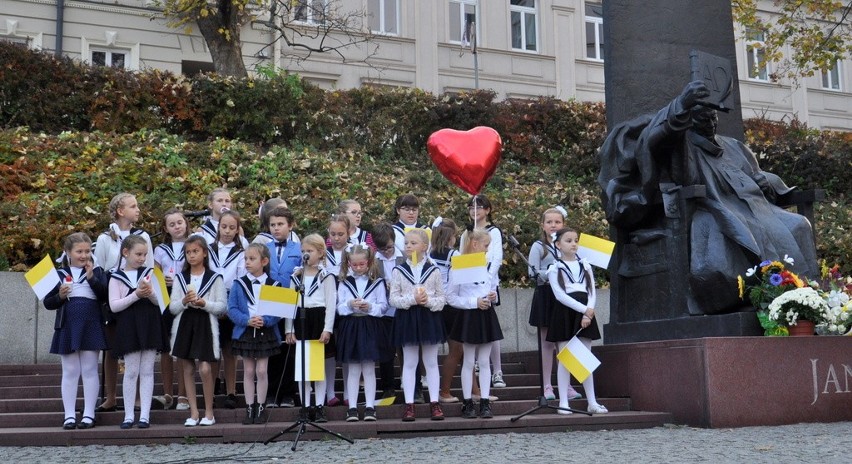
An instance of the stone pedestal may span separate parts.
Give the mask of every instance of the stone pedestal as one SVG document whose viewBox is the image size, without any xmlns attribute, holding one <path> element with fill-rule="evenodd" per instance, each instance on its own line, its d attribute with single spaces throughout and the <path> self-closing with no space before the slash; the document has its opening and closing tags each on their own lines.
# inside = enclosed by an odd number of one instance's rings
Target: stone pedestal
<svg viewBox="0 0 852 464">
<path fill-rule="evenodd" d="M 738 337 L 692 339 L 601 346 L 592 348 L 602 364 L 595 373 L 596 394 L 600 397 L 630 397 L 633 410 L 672 412 L 676 423 L 715 428 L 790 424 L 804 422 L 831 422 L 852 420 L 852 337 L 817 336 L 813 337 Z"/>
<path fill-rule="evenodd" d="M 708 337 L 741 336 L 758 336 L 764 333 L 754 312 L 739 312 L 730 314 L 719 315 L 687 316 L 676 318 L 629 322 L 610 322 L 604 326 L 605 344 L 631 343 L 671 339 L 684 339 Z"/>
</svg>

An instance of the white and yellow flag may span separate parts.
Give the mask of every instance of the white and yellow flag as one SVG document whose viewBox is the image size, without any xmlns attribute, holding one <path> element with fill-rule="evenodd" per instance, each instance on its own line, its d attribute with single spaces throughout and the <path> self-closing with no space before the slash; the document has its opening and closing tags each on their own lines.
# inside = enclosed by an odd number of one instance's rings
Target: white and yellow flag
<svg viewBox="0 0 852 464">
<path fill-rule="evenodd" d="M 258 303 L 258 315 L 294 319 L 299 295 L 297 291 L 293 289 L 267 285 L 261 285 Z"/>
<path fill-rule="evenodd" d="M 479 253 L 465 254 L 452 257 L 451 261 L 450 278 L 453 284 L 462 284 L 489 281 L 490 277 L 487 267 L 486 255 L 483 251 Z"/>
<path fill-rule="evenodd" d="M 584 382 L 601 363 L 585 345 L 575 335 L 561 351 L 557 354 L 557 358 L 564 367 L 580 382 Z"/>
<path fill-rule="evenodd" d="M 156 297 L 161 313 L 164 313 L 170 304 L 170 297 L 167 286 L 165 281 L 165 277 L 161 269 L 155 267 L 153 271 L 154 278 L 152 284 L 152 289 Z"/>
<path fill-rule="evenodd" d="M 614 249 L 615 243 L 608 240 L 584 233 L 579 238 L 577 254 L 591 264 L 600 268 L 607 269 Z"/>
<path fill-rule="evenodd" d="M 49 255 L 46 255 L 38 264 L 25 274 L 25 278 L 39 299 L 42 299 L 61 282 L 59 276 Z"/>
<path fill-rule="evenodd" d="M 325 381 L 325 345 L 318 340 L 304 340 L 305 354 L 305 375 L 308 381 Z M 295 381 L 302 381 L 302 341 L 296 341 L 295 376 Z"/>
</svg>

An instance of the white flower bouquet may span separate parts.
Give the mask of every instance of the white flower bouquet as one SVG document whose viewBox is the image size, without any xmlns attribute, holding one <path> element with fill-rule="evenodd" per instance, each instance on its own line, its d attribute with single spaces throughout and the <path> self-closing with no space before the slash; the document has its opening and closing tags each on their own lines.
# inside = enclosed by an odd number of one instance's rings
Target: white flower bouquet
<svg viewBox="0 0 852 464">
<path fill-rule="evenodd" d="M 768 307 L 768 318 L 786 326 L 796 325 L 799 320 L 807 320 L 819 324 L 826 322 L 826 316 L 830 309 L 824 298 L 814 289 L 810 287 L 802 287 L 782 293 L 771 302 Z"/>
</svg>

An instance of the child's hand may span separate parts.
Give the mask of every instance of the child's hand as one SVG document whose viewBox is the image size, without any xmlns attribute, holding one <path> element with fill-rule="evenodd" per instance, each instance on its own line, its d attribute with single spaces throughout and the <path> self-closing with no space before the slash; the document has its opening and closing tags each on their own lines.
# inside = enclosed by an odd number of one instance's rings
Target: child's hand
<svg viewBox="0 0 852 464">
<path fill-rule="evenodd" d="M 196 292 L 193 290 L 189 290 L 185 295 L 183 299 L 182 298 L 182 303 L 185 307 L 186 306 L 196 300 L 197 296 Z"/>
<path fill-rule="evenodd" d="M 590 319 L 594 318 L 595 317 L 595 313 L 594 308 L 589 307 L 588 306 L 586 310 L 583 314 L 589 318 Z"/>
<path fill-rule="evenodd" d="M 60 299 L 67 299 L 71 292 L 71 285 L 69 284 L 61 284 L 59 290 L 59 295 Z"/>
<path fill-rule="evenodd" d="M 487 298 L 490 302 L 496 302 L 497 300 L 497 293 L 493 291 L 488 293 Z"/>
<path fill-rule="evenodd" d="M 94 267 L 93 260 L 89 259 L 86 263 L 84 267 L 87 279 L 91 279 L 93 276 L 93 271 Z"/>
<path fill-rule="evenodd" d="M 491 302 L 486 298 L 478 298 L 478 309 L 482 310 L 486 310 L 490 309 L 491 305 Z"/>
<path fill-rule="evenodd" d="M 415 294 L 415 303 L 418 305 L 426 305 L 428 301 L 428 296 L 426 291 L 424 287 L 416 287 Z"/>
<path fill-rule="evenodd" d="M 194 305 L 199 308 L 203 308 L 206 307 L 206 301 L 200 297 L 193 302 L 193 306 Z"/>
<path fill-rule="evenodd" d="M 582 318 L 581 323 L 581 327 L 584 329 L 590 326 L 591 322 L 591 319 L 588 317 L 584 315 Z"/>
<path fill-rule="evenodd" d="M 330 341 L 331 333 L 327 331 L 323 331 L 321 335 L 320 336 L 319 341 L 324 344 L 326 344 Z"/>
<path fill-rule="evenodd" d="M 147 298 L 151 296 L 153 292 L 151 287 L 143 282 L 141 282 L 135 292 L 137 296 L 141 299 Z"/>
<path fill-rule="evenodd" d="M 173 284 L 173 277 L 169 275 L 165 275 L 164 278 L 165 282 L 168 287 L 171 287 Z"/>
<path fill-rule="evenodd" d="M 294 333 L 287 333 L 285 337 L 285 343 L 288 344 L 295 344 L 297 340 Z"/>
<path fill-rule="evenodd" d="M 260 328 L 264 326 L 264 322 L 262 317 L 260 316 L 254 316 L 250 318 L 249 322 L 249 326 L 256 328 Z"/>
</svg>

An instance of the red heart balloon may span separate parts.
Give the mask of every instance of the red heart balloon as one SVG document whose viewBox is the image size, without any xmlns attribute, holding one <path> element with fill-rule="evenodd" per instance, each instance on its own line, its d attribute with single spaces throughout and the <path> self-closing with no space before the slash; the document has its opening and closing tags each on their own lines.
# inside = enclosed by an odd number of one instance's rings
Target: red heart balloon
<svg viewBox="0 0 852 464">
<path fill-rule="evenodd" d="M 467 131 L 461 131 L 450 129 L 443 129 L 432 133 L 427 141 L 427 150 L 433 162 L 441 173 L 450 181 L 465 191 L 473 195 L 479 194 L 484 185 L 494 173 L 499 163 L 502 149 L 502 141 L 497 131 L 489 127 L 479 126 Z"/>
</svg>

